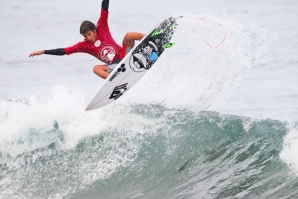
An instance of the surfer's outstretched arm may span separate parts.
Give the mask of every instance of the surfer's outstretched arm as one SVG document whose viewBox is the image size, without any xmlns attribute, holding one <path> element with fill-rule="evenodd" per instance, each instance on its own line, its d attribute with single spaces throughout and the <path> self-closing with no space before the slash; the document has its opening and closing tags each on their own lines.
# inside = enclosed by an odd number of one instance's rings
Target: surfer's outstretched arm
<svg viewBox="0 0 298 199">
<path fill-rule="evenodd" d="M 61 56 L 66 54 L 63 48 L 57 48 L 59 49 L 45 50 L 41 50 L 34 52 L 29 55 L 29 57 L 32 57 L 38 55 L 46 54 L 53 55 L 57 55 Z"/>
</svg>

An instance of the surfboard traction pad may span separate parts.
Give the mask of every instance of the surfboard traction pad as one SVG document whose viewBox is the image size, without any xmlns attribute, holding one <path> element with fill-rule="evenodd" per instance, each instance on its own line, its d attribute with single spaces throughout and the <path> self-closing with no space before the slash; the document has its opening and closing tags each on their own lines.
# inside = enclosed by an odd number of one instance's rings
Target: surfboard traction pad
<svg viewBox="0 0 298 199">
<path fill-rule="evenodd" d="M 150 69 L 152 66 L 157 60 L 166 48 L 170 47 L 174 44 L 170 43 L 169 43 L 176 27 L 178 25 L 175 18 L 173 17 L 169 17 L 161 23 L 153 30 L 149 33 L 146 37 L 133 51 L 131 55 L 129 63 L 130 67 L 131 68 L 132 68 L 134 72 L 143 72 Z"/>
</svg>

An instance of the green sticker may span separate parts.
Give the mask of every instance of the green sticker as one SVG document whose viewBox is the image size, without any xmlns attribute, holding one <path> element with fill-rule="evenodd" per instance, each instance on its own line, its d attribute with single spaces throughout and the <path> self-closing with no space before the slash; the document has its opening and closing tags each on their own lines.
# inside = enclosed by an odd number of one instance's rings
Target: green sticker
<svg viewBox="0 0 298 199">
<path fill-rule="evenodd" d="M 175 45 L 177 43 L 175 42 L 173 43 L 167 43 L 162 46 L 162 48 L 165 48 L 163 49 L 168 48 L 169 48 Z"/>
<path fill-rule="evenodd" d="M 164 33 L 164 30 L 160 30 L 160 31 L 155 30 L 151 35 L 153 37 L 160 34 Z"/>
</svg>

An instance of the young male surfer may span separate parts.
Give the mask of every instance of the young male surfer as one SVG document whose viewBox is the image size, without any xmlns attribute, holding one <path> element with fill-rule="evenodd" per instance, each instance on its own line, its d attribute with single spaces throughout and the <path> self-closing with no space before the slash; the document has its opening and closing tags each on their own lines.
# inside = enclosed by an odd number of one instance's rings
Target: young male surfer
<svg viewBox="0 0 298 199">
<path fill-rule="evenodd" d="M 69 55 L 75 53 L 87 53 L 95 57 L 107 65 L 98 65 L 94 66 L 93 70 L 95 74 L 105 79 L 109 76 L 110 73 L 116 66 L 124 57 L 128 52 L 128 51 L 134 47 L 135 40 L 141 40 L 145 35 L 141 33 L 133 32 L 129 32 L 125 35 L 122 43 L 122 47 L 117 44 L 114 40 L 109 30 L 108 21 L 108 14 L 109 0 L 103 0 L 102 5 L 101 14 L 96 26 L 91 22 L 86 20 L 81 23 L 80 30 L 80 34 L 84 36 L 84 40 L 70 47 L 65 48 L 61 48 L 49 50 L 41 50 L 31 53 L 28 57 L 45 54 L 56 55 Z"/>
</svg>

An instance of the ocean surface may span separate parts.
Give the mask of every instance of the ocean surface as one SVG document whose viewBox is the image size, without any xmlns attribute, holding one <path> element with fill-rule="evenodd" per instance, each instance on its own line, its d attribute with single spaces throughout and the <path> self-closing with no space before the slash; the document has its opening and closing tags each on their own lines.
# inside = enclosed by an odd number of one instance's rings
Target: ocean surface
<svg viewBox="0 0 298 199">
<path fill-rule="evenodd" d="M 100 14 L 101 0 L 82 1 L 76 0 L 53 1 L 33 0 L 21 0 L 7 1 L 1 0 L 0 15 L 0 199 L 65 199 L 218 199 L 225 198 L 232 199 L 245 198 L 286 199 L 298 198 L 298 25 L 298 0 L 259 1 L 251 0 L 244 1 L 228 0 L 217 1 L 187 0 L 140 1 L 134 0 L 120 1 L 110 0 L 109 25 L 113 36 L 120 45 L 125 33 L 131 31 L 147 33 L 162 20 L 169 16 L 186 16 L 177 20 L 178 25 L 172 40 L 177 45 L 166 50 L 156 63 L 141 80 L 122 97 L 108 106 L 89 112 L 84 111 L 86 106 L 103 81 L 92 72 L 93 66 L 101 63 L 88 54 L 76 54 L 69 56 L 57 56 L 45 55 L 29 58 L 29 53 L 42 49 L 51 49 L 71 46 L 84 38 L 79 33 L 80 23 L 86 19 L 96 22 Z"/>
</svg>

